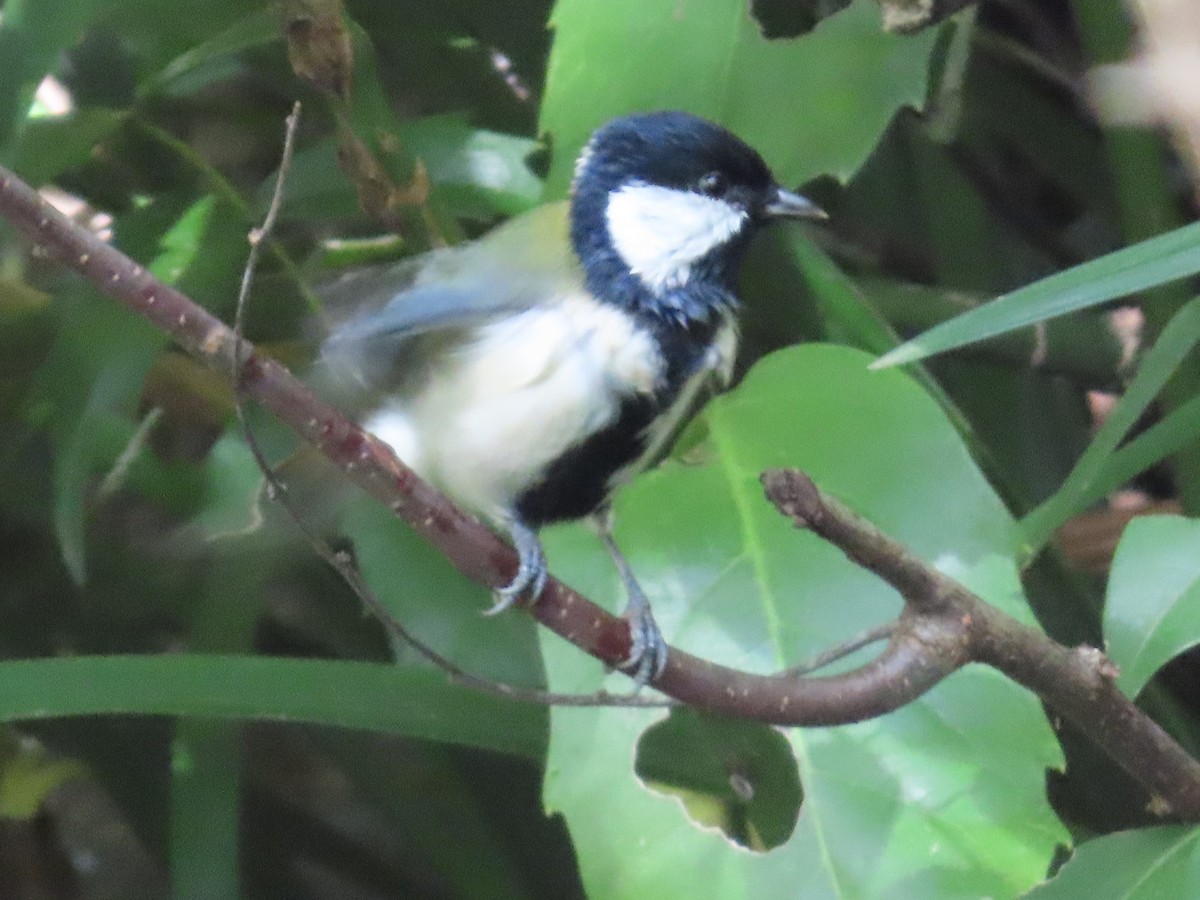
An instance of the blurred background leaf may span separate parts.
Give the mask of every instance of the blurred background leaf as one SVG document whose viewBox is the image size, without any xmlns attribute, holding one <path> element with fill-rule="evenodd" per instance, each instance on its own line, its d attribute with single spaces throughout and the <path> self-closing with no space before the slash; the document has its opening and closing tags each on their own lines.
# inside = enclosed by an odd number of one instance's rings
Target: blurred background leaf
<svg viewBox="0 0 1200 900">
<path fill-rule="evenodd" d="M 1153 828 L 1107 835 L 1086 844 L 1052 881 L 1029 892 L 1029 900 L 1064 900 L 1098 893 L 1105 896 L 1157 896 L 1188 895 L 1195 885 L 1196 841 L 1200 833 L 1194 827 L 1173 826 Z"/>
</svg>

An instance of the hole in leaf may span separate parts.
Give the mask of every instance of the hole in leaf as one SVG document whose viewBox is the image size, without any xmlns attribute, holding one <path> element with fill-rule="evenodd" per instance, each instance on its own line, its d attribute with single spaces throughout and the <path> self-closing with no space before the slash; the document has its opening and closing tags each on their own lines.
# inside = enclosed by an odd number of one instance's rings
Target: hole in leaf
<svg viewBox="0 0 1200 900">
<path fill-rule="evenodd" d="M 849 5 L 850 0 L 750 0 L 750 12 L 764 38 L 769 40 L 795 38 L 809 32 L 823 19 L 840 11 Z"/>
<path fill-rule="evenodd" d="M 639 741 L 635 772 L 651 790 L 680 799 L 691 819 L 701 826 L 718 828 L 733 841 L 751 850 L 765 852 L 786 842 L 798 820 L 803 794 L 797 763 L 785 736 L 769 726 L 705 715 L 690 709 L 673 710 L 667 719 L 647 730 Z"/>
<path fill-rule="evenodd" d="M 549 133 L 542 133 L 539 144 L 532 148 L 524 160 L 529 169 L 539 178 L 544 180 L 548 174 L 553 153 L 553 135 Z"/>
</svg>

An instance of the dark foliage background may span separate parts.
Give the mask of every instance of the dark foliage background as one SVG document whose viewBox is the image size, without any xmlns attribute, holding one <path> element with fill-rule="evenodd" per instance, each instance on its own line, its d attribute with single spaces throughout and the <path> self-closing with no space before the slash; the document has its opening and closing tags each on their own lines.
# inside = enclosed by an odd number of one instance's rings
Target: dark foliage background
<svg viewBox="0 0 1200 900">
<path fill-rule="evenodd" d="M 1199 269 L 1193 188 L 1164 131 L 1101 125 L 1087 73 L 1131 53 L 1132 25 L 1118 0 L 988 2 L 911 37 L 883 34 L 874 4 L 665 0 L 430 2 L 302 1 L 8 0 L 0 5 L 0 160 L 160 276 L 229 320 L 245 260 L 247 233 L 266 213 L 292 99 L 306 107 L 282 214 L 248 310 L 247 335 L 293 366 L 308 362 L 319 316 L 309 286 L 333 268 L 459 241 L 565 190 L 574 154 L 596 124 L 627 110 L 680 106 L 726 123 L 833 214 L 828 228 L 783 228 L 763 237 L 746 268 L 742 382 L 691 427 L 672 460 L 621 495 L 617 530 L 672 642 L 719 662 L 766 673 L 795 664 L 896 613 L 899 600 L 763 503 L 757 475 L 765 466 L 796 466 L 982 596 L 1067 643 L 1106 643 L 1128 690 L 1190 748 L 1197 744 L 1195 596 L 1200 579 L 1197 314 L 1186 280 Z M 1018 896 L 1080 850 L 1042 896 L 1195 893 L 1191 828 L 1154 828 L 1154 800 L 997 673 L 965 670 L 898 714 L 849 728 L 781 731 L 675 711 L 556 709 L 503 701 L 456 686 L 388 634 L 259 492 L 259 473 L 236 430 L 230 388 L 75 277 L 53 268 L 0 223 L 0 714 L 0 889 L 4 898 L 275 897 Z M 251 409 L 252 424 L 306 516 L 355 557 L 381 599 L 420 637 L 474 673 L 553 691 L 623 690 L 626 682 L 517 615 L 481 619 L 487 597 L 392 519 L 301 457 L 284 430 Z M 1042 283 L 994 316 L 991 338 L 902 371 L 867 372 L 872 356 L 992 297 L 1070 269 L 1072 281 Z M 618 604 L 618 585 L 592 535 L 573 525 L 546 534 L 553 571 L 592 597 Z M 297 77 L 288 56 L 327 22 L 354 57 L 343 100 Z M 1111 556 L 1130 512 L 1169 512 L 1137 521 Z M 955 342 L 985 333 L 973 318 Z"/>
</svg>

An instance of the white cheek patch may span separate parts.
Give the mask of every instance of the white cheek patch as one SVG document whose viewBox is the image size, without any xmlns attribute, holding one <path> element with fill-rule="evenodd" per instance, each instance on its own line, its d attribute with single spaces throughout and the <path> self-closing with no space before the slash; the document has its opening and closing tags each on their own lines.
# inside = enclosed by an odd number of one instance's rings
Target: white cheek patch
<svg viewBox="0 0 1200 900">
<path fill-rule="evenodd" d="M 614 247 L 631 270 L 652 290 L 658 291 L 683 285 L 689 278 L 692 264 L 739 233 L 748 220 L 747 212 L 723 200 L 684 190 L 634 182 L 611 194 L 606 209 L 607 226 Z"/>
</svg>

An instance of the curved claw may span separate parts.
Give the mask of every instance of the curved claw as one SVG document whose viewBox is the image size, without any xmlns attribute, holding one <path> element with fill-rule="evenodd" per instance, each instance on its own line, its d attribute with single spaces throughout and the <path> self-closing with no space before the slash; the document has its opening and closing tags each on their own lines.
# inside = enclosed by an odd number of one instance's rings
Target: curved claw
<svg viewBox="0 0 1200 900">
<path fill-rule="evenodd" d="M 543 559 L 538 570 L 524 572 L 521 567 L 511 583 L 494 591 L 495 601 L 483 614 L 489 617 L 505 611 L 520 603 L 534 600 L 543 592 L 548 578 L 548 573 Z"/>
<path fill-rule="evenodd" d="M 610 510 L 604 507 L 593 517 L 600 539 L 611 557 L 627 594 L 626 606 L 621 615 L 629 622 L 631 642 L 629 656 L 618 668 L 630 676 L 635 682 L 635 693 L 661 675 L 667 663 L 668 647 L 652 614 L 649 601 L 636 579 L 627 561 L 617 546 L 612 533 L 612 520 Z"/>
<path fill-rule="evenodd" d="M 622 616 L 630 622 L 631 642 L 629 657 L 619 666 L 620 670 L 630 675 L 638 689 L 647 685 L 662 674 L 666 664 L 668 655 L 668 646 L 663 638 L 660 630 L 647 605 L 639 607 L 633 604 Z"/>
<path fill-rule="evenodd" d="M 489 617 L 505 611 L 520 603 L 534 600 L 542 593 L 548 579 L 548 571 L 543 551 L 539 539 L 534 531 L 519 521 L 509 523 L 510 534 L 518 554 L 518 568 L 513 580 L 507 585 L 494 591 L 496 602 L 483 614 Z"/>
</svg>

